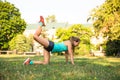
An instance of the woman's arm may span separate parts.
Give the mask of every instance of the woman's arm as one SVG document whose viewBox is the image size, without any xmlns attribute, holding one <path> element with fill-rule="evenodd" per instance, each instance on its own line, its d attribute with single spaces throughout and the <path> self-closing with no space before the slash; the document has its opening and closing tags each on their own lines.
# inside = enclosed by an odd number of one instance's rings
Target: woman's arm
<svg viewBox="0 0 120 80">
<path fill-rule="evenodd" d="M 74 64 L 74 59 L 72 47 L 71 42 L 68 42 L 68 52 L 70 56 L 71 64 L 75 65 Z"/>
<path fill-rule="evenodd" d="M 68 63 L 68 51 L 66 51 L 64 55 L 65 55 L 66 63 Z"/>
</svg>

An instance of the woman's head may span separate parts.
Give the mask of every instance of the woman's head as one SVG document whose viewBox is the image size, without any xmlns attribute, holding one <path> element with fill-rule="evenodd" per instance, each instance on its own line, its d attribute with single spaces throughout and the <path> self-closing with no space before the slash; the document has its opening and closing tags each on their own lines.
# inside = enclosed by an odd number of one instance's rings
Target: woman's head
<svg viewBox="0 0 120 80">
<path fill-rule="evenodd" d="M 79 45 L 80 41 L 81 40 L 77 37 L 71 36 L 70 39 L 72 46 L 75 47 Z"/>
</svg>

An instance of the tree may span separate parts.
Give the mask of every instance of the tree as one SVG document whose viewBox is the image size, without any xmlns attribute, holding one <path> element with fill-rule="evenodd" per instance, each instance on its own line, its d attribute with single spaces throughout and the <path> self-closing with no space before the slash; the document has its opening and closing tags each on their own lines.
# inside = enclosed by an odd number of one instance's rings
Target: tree
<svg viewBox="0 0 120 80">
<path fill-rule="evenodd" d="M 95 30 L 96 35 L 99 35 L 101 33 L 105 36 L 103 37 L 108 37 L 108 41 L 105 43 L 107 43 L 106 46 L 106 52 L 108 55 L 110 51 L 111 52 L 113 53 L 112 54 L 120 51 L 120 47 L 119 49 L 119 50 L 116 48 L 115 47 L 118 46 L 116 47 L 119 47 L 118 44 L 115 43 L 120 43 L 120 42 L 117 41 L 120 41 L 120 0 L 106 0 L 105 3 L 98 7 L 93 10 L 90 18 L 88 19 L 92 19 L 94 21 L 93 23 Z M 115 49 L 113 51 L 111 51 L 111 49 Z M 116 46 L 113 46 L 115 45 L 116 45 Z M 110 44 L 111 43 L 113 44 Z"/>
<path fill-rule="evenodd" d="M 32 51 L 33 47 L 33 35 L 30 35 L 28 38 L 21 34 L 20 34 L 15 37 L 9 42 L 10 50 L 14 50 L 15 49 L 20 52 L 28 51 Z"/>
<path fill-rule="evenodd" d="M 106 0 L 105 3 L 98 7 L 94 9 L 93 10 L 90 18 L 88 19 L 92 19 L 94 21 L 93 24 L 95 29 L 96 35 L 99 35 L 99 33 L 103 33 L 105 37 L 108 36 L 108 39 L 111 40 L 120 39 L 120 32 L 119 34 L 120 30 L 120 3 L 119 5 L 120 1 L 120 0 Z"/>
<path fill-rule="evenodd" d="M 80 24 L 76 24 L 71 26 L 70 27 L 65 29 L 66 28 L 58 28 L 56 32 L 56 37 L 57 35 L 59 39 L 60 38 L 61 41 L 66 40 L 71 36 L 77 36 L 81 38 L 83 42 L 84 40 L 84 43 L 89 43 L 90 37 L 93 35 L 89 27 L 84 27 L 84 26 Z"/>
<path fill-rule="evenodd" d="M 26 26 L 26 22 L 22 19 L 21 20 L 21 15 L 18 8 L 16 8 L 13 4 L 9 4 L 11 3 L 4 1 L 6 2 L 4 2 L 0 0 L 0 49 L 8 49 L 8 44 L 10 40 L 18 34 L 24 33 L 22 32 L 25 30 Z"/>
<path fill-rule="evenodd" d="M 56 22 L 56 18 L 55 15 L 50 15 L 46 18 L 46 22 L 49 23 Z"/>
</svg>

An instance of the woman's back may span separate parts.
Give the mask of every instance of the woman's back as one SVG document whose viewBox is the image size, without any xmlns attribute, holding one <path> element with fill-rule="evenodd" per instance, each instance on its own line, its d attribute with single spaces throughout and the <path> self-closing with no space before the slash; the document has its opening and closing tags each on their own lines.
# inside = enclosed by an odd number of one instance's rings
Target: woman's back
<svg viewBox="0 0 120 80">
<path fill-rule="evenodd" d="M 59 42 L 61 43 L 55 43 L 52 51 L 51 52 L 53 53 L 58 52 L 67 51 L 68 49 L 68 48 L 65 44 L 64 42 Z"/>
</svg>

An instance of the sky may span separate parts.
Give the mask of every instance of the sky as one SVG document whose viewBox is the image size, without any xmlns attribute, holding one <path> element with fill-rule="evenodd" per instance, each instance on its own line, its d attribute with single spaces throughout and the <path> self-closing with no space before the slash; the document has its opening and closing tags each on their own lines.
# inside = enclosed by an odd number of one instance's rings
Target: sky
<svg viewBox="0 0 120 80">
<path fill-rule="evenodd" d="M 39 16 L 41 15 L 46 18 L 49 15 L 55 15 L 56 17 L 57 22 L 67 22 L 71 24 L 76 24 L 80 23 L 83 24 L 88 23 L 87 20 L 87 19 L 89 16 L 92 9 L 97 7 L 98 6 L 99 6 L 105 2 L 105 0 L 6 0 L 9 2 L 15 5 L 15 7 L 17 7 L 20 11 L 22 19 L 23 19 L 29 24 L 37 23 L 39 20 Z"/>
</svg>

